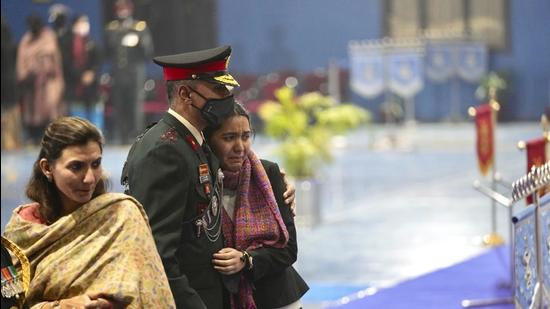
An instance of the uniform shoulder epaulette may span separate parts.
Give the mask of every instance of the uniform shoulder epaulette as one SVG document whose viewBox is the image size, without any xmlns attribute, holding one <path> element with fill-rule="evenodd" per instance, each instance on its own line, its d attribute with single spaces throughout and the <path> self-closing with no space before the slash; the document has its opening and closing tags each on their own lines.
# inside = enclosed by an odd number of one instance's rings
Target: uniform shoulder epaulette
<svg viewBox="0 0 550 309">
<path fill-rule="evenodd" d="M 110 30 L 114 30 L 120 27 L 120 22 L 117 20 L 116 20 L 109 22 L 109 24 L 107 25 L 107 29 Z"/>
<path fill-rule="evenodd" d="M 147 26 L 145 21 L 139 21 L 134 24 L 134 29 L 137 31 L 143 31 Z"/>
<path fill-rule="evenodd" d="M 175 128 L 171 127 L 164 132 L 164 133 L 160 135 L 160 140 L 164 142 L 173 143 L 175 143 L 178 139 L 178 134 Z"/>
</svg>

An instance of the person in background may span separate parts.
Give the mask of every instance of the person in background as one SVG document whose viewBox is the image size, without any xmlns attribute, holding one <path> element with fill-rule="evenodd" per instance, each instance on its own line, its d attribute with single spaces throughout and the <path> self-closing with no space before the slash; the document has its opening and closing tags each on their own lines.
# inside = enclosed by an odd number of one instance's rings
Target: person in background
<svg viewBox="0 0 550 309">
<path fill-rule="evenodd" d="M 41 141 L 41 148 L 26 189 L 26 195 L 33 202 L 16 207 L 5 229 L 4 236 L 19 247 L 30 262 L 32 277 L 26 296 L 26 303 L 32 308 L 175 308 L 170 288 L 147 221 L 147 217 L 140 203 L 130 196 L 118 193 L 106 193 L 106 181 L 101 164 L 102 160 L 103 138 L 99 130 L 88 121 L 77 117 L 60 117 L 48 126 Z"/>
<path fill-rule="evenodd" d="M 222 119 L 220 124 L 207 127 L 204 132 L 206 140 L 219 160 L 223 173 L 223 200 L 222 229 L 225 240 L 225 247 L 213 255 L 214 268 L 224 275 L 237 277 L 236 283 L 231 291 L 231 308 L 301 308 L 300 298 L 306 293 L 309 287 L 292 266 L 297 258 L 296 230 L 292 213 L 284 200 L 285 183 L 277 164 L 266 160 L 260 160 L 251 149 L 252 133 L 249 113 L 237 102 L 232 112 Z"/>
<path fill-rule="evenodd" d="M 15 70 L 16 52 L 16 44 L 13 38 L 12 33 L 3 15 L 1 17 L 1 94 L 1 140 L 2 150 L 12 150 L 18 148 L 21 144 L 21 125 L 19 109 L 17 103 Z"/>
<path fill-rule="evenodd" d="M 67 46 L 68 45 L 71 29 L 70 25 L 70 21 L 71 9 L 64 4 L 56 3 L 51 6 L 48 11 L 49 14 L 48 21 L 52 26 L 52 28 L 58 38 L 61 45 L 64 45 L 60 42 L 67 42 Z"/>
<path fill-rule="evenodd" d="M 71 63 L 71 53 L 72 49 L 71 39 L 72 35 L 70 18 L 71 20 L 72 10 L 67 6 L 60 3 L 55 3 L 49 7 L 48 13 L 49 13 L 48 21 L 56 35 L 59 49 L 61 56 L 63 75 L 63 80 L 67 83 L 71 77 L 70 73 Z M 66 96 L 68 88 L 66 86 L 62 99 L 65 103 L 67 99 Z M 69 111 L 64 111 L 65 115 Z"/>
<path fill-rule="evenodd" d="M 27 19 L 28 30 L 23 36 L 18 47 L 16 62 L 16 78 L 19 88 L 20 101 L 22 112 L 23 125 L 26 130 L 28 140 L 33 143 L 38 143 L 41 135 L 48 123 L 61 115 L 61 102 L 64 86 L 61 58 L 55 33 L 45 25 L 40 17 L 36 15 L 30 15 Z"/>
<path fill-rule="evenodd" d="M 117 0 L 114 6 L 117 19 L 109 23 L 106 30 L 106 54 L 111 63 L 112 88 L 110 97 L 113 110 L 111 129 L 113 129 L 114 143 L 129 144 L 137 134 L 143 130 L 145 123 L 143 108 L 145 96 L 144 84 L 146 79 L 146 64 L 153 55 L 153 43 L 149 30 L 145 21 L 136 20 L 132 17 L 134 6 L 130 0 Z"/>
<path fill-rule="evenodd" d="M 76 116 L 80 116 L 91 121 L 101 129 L 102 123 L 102 109 L 100 110 L 101 115 L 96 115 L 96 110 L 99 99 L 98 88 L 98 72 L 101 61 L 98 48 L 94 40 L 89 36 L 90 30 L 90 24 L 88 16 L 83 14 L 79 14 L 74 18 L 71 29 L 70 52 L 67 56 L 66 69 L 68 77 L 66 80 L 66 100 L 69 106 L 70 114 Z"/>
</svg>

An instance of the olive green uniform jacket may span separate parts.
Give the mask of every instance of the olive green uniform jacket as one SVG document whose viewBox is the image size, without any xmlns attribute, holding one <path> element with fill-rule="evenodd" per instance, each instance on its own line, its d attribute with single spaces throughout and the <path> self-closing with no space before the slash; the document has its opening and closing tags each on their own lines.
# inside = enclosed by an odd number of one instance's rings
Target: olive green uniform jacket
<svg viewBox="0 0 550 309">
<path fill-rule="evenodd" d="M 223 285 L 221 276 L 212 266 L 212 255 L 223 248 L 223 235 L 209 239 L 203 229 L 199 234 L 196 224 L 197 220 L 209 213 L 211 234 L 221 229 L 221 218 L 217 220 L 211 205 L 208 205 L 214 191 L 219 162 L 209 151 L 204 151 L 187 128 L 173 116 L 167 112 L 160 121 L 140 136 L 131 148 L 122 173 L 122 181 L 129 193 L 142 203 L 147 213 L 154 237 L 178 308 L 205 308 L 214 309 L 223 307 Z M 199 165 L 208 163 L 210 173 L 208 185 L 210 193 L 205 192 L 205 184 L 199 181 Z M 215 213 L 219 214 L 221 209 L 216 209 Z"/>
</svg>

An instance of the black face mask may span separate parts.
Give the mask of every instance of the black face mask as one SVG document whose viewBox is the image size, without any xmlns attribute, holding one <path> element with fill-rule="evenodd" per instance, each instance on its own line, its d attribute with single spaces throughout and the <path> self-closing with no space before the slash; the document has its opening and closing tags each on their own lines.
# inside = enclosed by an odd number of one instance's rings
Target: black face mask
<svg viewBox="0 0 550 309">
<path fill-rule="evenodd" d="M 208 99 L 203 96 L 198 92 L 194 91 L 196 93 L 206 101 L 206 102 L 202 109 L 192 105 L 194 107 L 200 111 L 202 116 L 207 123 L 208 126 L 216 126 L 220 124 L 224 119 L 234 108 L 235 101 L 233 95 L 226 97 L 218 99 Z"/>
</svg>

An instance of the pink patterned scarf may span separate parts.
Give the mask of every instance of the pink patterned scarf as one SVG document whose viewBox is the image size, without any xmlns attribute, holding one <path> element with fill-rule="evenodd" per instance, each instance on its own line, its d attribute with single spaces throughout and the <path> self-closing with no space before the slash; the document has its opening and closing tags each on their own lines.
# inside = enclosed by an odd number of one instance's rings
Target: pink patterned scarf
<svg viewBox="0 0 550 309">
<path fill-rule="evenodd" d="M 288 239 L 288 232 L 280 214 L 271 184 L 261 162 L 253 152 L 249 151 L 239 173 L 224 171 L 224 188 L 237 191 L 237 195 L 233 222 L 224 209 L 223 224 L 223 232 L 227 246 L 240 250 L 251 250 L 265 246 L 280 248 L 286 246 Z M 252 294 L 252 284 L 241 275 L 238 294 L 231 296 L 231 305 L 233 309 L 239 308 L 250 309 L 256 308 Z"/>
</svg>

